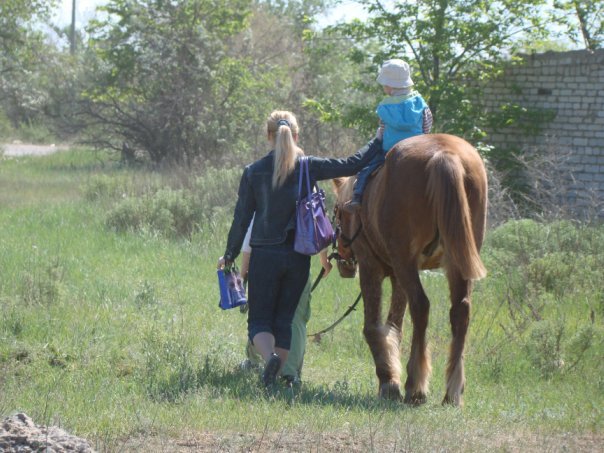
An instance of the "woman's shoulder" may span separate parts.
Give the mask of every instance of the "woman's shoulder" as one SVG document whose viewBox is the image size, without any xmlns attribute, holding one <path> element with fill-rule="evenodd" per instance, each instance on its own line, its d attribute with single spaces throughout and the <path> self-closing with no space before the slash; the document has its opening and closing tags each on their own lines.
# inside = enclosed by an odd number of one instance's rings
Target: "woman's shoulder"
<svg viewBox="0 0 604 453">
<path fill-rule="evenodd" d="M 252 170 L 256 168 L 262 168 L 266 166 L 268 164 L 272 165 L 273 158 L 274 154 L 274 151 L 269 151 L 267 154 L 253 162 L 245 166 L 246 169 Z"/>
</svg>

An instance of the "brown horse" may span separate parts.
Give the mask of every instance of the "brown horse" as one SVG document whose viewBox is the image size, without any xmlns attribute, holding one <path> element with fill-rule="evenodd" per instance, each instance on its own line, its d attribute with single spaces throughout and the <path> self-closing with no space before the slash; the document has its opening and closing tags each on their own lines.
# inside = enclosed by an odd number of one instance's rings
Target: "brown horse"
<svg viewBox="0 0 604 453">
<path fill-rule="evenodd" d="M 446 375 L 447 390 L 442 404 L 461 405 L 465 382 L 463 356 L 465 339 L 470 317 L 472 282 L 485 276 L 486 272 L 479 255 L 485 231 L 487 200 L 487 179 L 483 161 L 475 149 L 461 138 L 444 134 L 430 134 L 411 138 L 398 143 L 387 153 L 385 165 L 369 182 L 365 190 L 361 209 L 353 215 L 341 208 L 351 198 L 354 178 L 333 180 L 337 196 L 336 219 L 339 225 L 338 252 L 344 260 L 354 256 L 358 261 L 361 289 L 364 301 L 364 335 L 374 358 L 379 384 L 379 396 L 391 399 L 401 399 L 400 380 L 401 368 L 399 351 L 404 313 L 408 303 L 413 324 L 412 343 L 407 368 L 404 402 L 418 405 L 426 401 L 431 365 L 425 337 L 429 312 L 429 301 L 420 283 L 419 270 L 443 267 L 446 271 L 451 297 L 450 320 L 453 335 Z M 391 304 L 386 320 L 382 320 L 381 309 L 382 283 L 386 277 L 390 277 L 392 288 Z"/>
</svg>

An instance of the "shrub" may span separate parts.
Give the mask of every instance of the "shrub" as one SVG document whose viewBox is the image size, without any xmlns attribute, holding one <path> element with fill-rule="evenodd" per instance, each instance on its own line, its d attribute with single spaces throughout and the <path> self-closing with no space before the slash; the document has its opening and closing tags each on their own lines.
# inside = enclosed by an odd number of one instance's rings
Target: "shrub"
<svg viewBox="0 0 604 453">
<path fill-rule="evenodd" d="M 90 201 L 95 201 L 105 199 L 114 199 L 122 196 L 127 193 L 126 189 L 121 181 L 116 178 L 105 175 L 96 175 L 91 177 L 83 187 L 84 197 Z"/>
<path fill-rule="evenodd" d="M 109 227 L 119 232 L 128 231 L 137 231 L 144 225 L 147 215 L 145 211 L 145 205 L 138 198 L 126 198 L 112 209 L 109 212 L 107 216 L 106 223 Z"/>
<path fill-rule="evenodd" d="M 159 189 L 156 193 L 139 198 L 126 198 L 116 205 L 108 214 L 106 222 L 109 227 L 117 231 L 133 231 L 148 230 L 169 237 L 189 237 L 201 221 L 201 214 L 195 199 L 191 194 L 183 190 Z"/>
<path fill-rule="evenodd" d="M 197 375 L 198 365 L 193 357 L 193 349 L 188 338 L 183 335 L 168 334 L 153 327 L 146 335 L 143 342 L 145 365 L 140 377 L 141 381 L 146 389 L 148 395 L 153 399 L 173 401 L 197 387 Z"/>
<path fill-rule="evenodd" d="M 560 371 L 564 365 L 562 358 L 562 350 L 561 343 L 564 332 L 564 328 L 562 324 L 548 321 L 541 321 L 534 324 L 525 347 L 532 364 L 543 378 L 549 378 L 555 373 Z"/>
<path fill-rule="evenodd" d="M 208 168 L 203 175 L 196 179 L 193 190 L 199 198 L 199 206 L 202 211 L 204 221 L 209 222 L 217 215 L 224 214 L 233 212 L 237 198 L 239 184 L 242 173 L 242 168 Z"/>
</svg>

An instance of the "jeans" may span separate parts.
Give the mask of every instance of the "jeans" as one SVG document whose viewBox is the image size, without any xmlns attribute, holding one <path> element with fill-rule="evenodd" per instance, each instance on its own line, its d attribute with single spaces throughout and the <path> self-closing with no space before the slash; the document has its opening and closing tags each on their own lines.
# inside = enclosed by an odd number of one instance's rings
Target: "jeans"
<svg viewBox="0 0 604 453">
<path fill-rule="evenodd" d="M 275 346 L 286 350 L 290 349 L 292 330 L 292 321 L 301 295 L 308 281 L 310 268 L 310 256 L 299 254 L 293 250 L 293 240 L 285 243 L 271 246 L 255 246 L 251 255 L 248 279 L 249 300 L 248 325 L 248 336 L 251 341 L 257 333 L 266 332 L 273 334 L 275 338 Z"/>
<path fill-rule="evenodd" d="M 363 194 L 368 179 L 372 172 L 382 165 L 385 161 L 385 153 L 378 153 L 369 163 L 368 165 L 361 170 L 358 174 L 356 182 L 353 189 L 353 194 L 359 197 Z"/>
<path fill-rule="evenodd" d="M 292 323 L 292 337 L 288 357 L 280 373 L 283 376 L 290 376 L 297 380 L 301 379 L 302 370 L 306 346 L 307 327 L 311 314 L 311 309 L 310 305 L 311 299 L 311 281 L 309 278 L 300 298 Z M 251 363 L 259 367 L 264 367 L 264 361 L 261 356 L 252 345 L 249 340 L 246 347 L 246 354 Z"/>
</svg>

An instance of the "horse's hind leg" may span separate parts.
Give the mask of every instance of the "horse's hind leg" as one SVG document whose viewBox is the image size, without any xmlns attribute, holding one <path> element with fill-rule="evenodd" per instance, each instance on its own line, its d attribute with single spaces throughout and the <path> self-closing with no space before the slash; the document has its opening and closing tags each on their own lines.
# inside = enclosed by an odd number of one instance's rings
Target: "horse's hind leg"
<svg viewBox="0 0 604 453">
<path fill-rule="evenodd" d="M 381 313 L 381 303 L 383 274 L 376 274 L 376 266 L 360 266 L 361 285 L 364 301 L 364 327 L 363 332 L 375 362 L 376 372 L 379 382 L 379 395 L 383 398 L 395 400 L 401 400 L 400 385 L 400 357 L 399 348 L 401 335 L 400 324 L 391 322 L 391 313 L 386 323 L 382 324 Z M 402 310 L 404 311 L 404 304 Z"/>
<path fill-rule="evenodd" d="M 429 301 L 424 291 L 420 281 L 418 272 L 414 269 L 410 269 L 407 271 L 397 273 L 402 286 L 406 289 L 409 308 L 413 324 L 412 342 L 409 359 L 407 365 L 407 379 L 405 385 L 405 395 L 404 399 L 405 403 L 417 405 L 425 403 L 428 391 L 428 386 L 431 369 L 430 357 L 427 346 L 426 339 L 426 331 L 428 323 L 429 313 Z"/>
<path fill-rule="evenodd" d="M 452 341 L 450 347 L 449 359 L 446 372 L 446 394 L 443 400 L 443 404 L 448 404 L 459 406 L 463 404 L 463 395 L 465 384 L 465 379 L 463 355 L 465 344 L 465 340 L 470 318 L 472 282 L 463 279 L 457 270 L 449 270 L 448 275 L 451 299 L 450 318 L 452 333 Z"/>
</svg>

